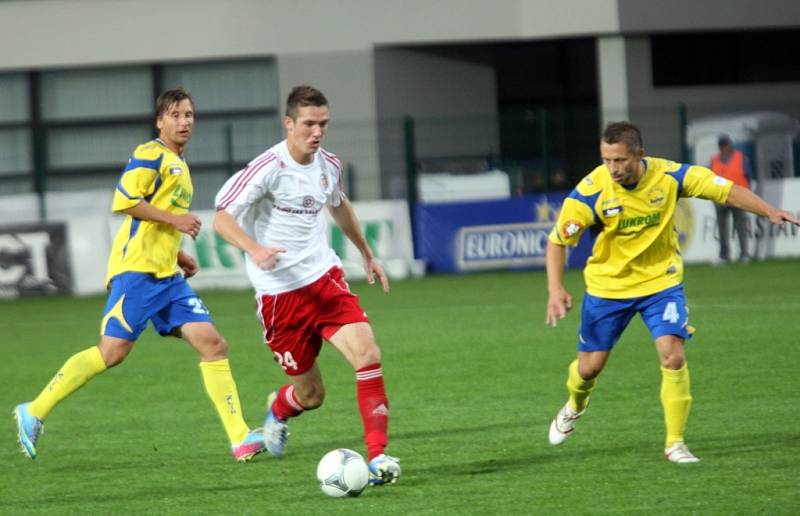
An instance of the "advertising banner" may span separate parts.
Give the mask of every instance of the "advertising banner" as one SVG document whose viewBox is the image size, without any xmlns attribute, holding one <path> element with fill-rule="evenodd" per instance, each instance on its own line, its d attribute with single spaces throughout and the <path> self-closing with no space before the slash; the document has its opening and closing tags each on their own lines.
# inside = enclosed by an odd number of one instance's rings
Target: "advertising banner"
<svg viewBox="0 0 800 516">
<path fill-rule="evenodd" d="M 0 299 L 13 299 L 22 296 L 59 294 L 70 293 L 71 279 L 66 247 L 65 228 L 63 224 L 20 224 L 0 226 Z"/>
<path fill-rule="evenodd" d="M 676 216 L 676 226 L 679 233 L 682 255 L 686 263 L 716 262 L 719 255 L 719 237 L 714 203 L 704 199 L 680 199 Z M 748 227 L 748 246 L 751 256 L 758 259 L 794 257 L 800 256 L 800 229 L 790 224 L 775 226 L 769 223 L 765 218 L 747 214 L 749 222 Z M 764 199 L 774 206 L 786 209 L 796 214 L 800 214 L 800 178 L 763 181 L 760 188 Z M 729 246 L 732 260 L 738 258 L 739 249 L 738 236 L 730 222 Z"/>
<path fill-rule="evenodd" d="M 415 247 L 417 258 L 426 261 L 431 272 L 454 272 L 459 273 L 475 271 L 543 267 L 548 236 L 554 224 L 562 203 L 568 191 L 493 201 L 485 201 L 429 204 L 419 203 L 416 207 Z M 590 254 L 592 242 L 587 232 L 577 247 L 569 250 L 567 265 L 572 268 L 582 268 Z"/>
</svg>

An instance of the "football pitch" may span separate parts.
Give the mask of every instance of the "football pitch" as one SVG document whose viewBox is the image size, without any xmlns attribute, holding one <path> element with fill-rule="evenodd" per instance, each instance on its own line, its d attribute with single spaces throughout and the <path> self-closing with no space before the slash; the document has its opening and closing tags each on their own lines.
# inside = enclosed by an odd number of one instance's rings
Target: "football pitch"
<svg viewBox="0 0 800 516">
<path fill-rule="evenodd" d="M 327 499 L 315 483 L 316 462 L 332 448 L 347 447 L 365 453 L 355 397 L 354 373 L 332 348 L 325 346 L 319 359 L 328 392 L 324 406 L 293 421 L 286 457 L 275 460 L 264 453 L 248 464 L 234 463 L 218 418 L 203 390 L 195 353 L 180 340 L 160 338 L 149 328 L 124 364 L 98 377 L 56 409 L 47 420 L 35 462 L 20 455 L 11 411 L 16 404 L 34 397 L 68 356 L 96 343 L 104 297 L 31 299 L 0 303 L 3 424 L 0 428 L 0 514 L 744 514 L 797 514 L 800 458 L 796 381 L 800 336 L 800 261 L 779 261 L 742 266 L 686 268 L 686 292 L 696 333 L 687 350 L 694 402 L 687 433 L 688 446 L 702 459 L 699 464 L 677 465 L 664 461 L 659 362 L 642 321 L 636 317 L 622 337 L 593 394 L 592 403 L 570 440 L 558 448 L 548 444 L 547 431 L 552 417 L 566 399 L 566 367 L 573 358 L 583 285 L 579 272 L 568 272 L 565 279 L 577 307 L 556 329 L 545 327 L 546 280 L 543 271 L 431 277 L 394 283 L 388 296 L 362 282 L 352 284 L 371 320 L 382 351 L 385 380 L 391 406 L 389 454 L 400 457 L 404 475 L 397 485 L 367 489 L 360 498 Z M 267 393 L 282 384 L 284 376 L 262 343 L 250 292 L 202 291 L 201 295 L 230 346 L 230 358 L 248 423 L 261 426 Z"/>
</svg>

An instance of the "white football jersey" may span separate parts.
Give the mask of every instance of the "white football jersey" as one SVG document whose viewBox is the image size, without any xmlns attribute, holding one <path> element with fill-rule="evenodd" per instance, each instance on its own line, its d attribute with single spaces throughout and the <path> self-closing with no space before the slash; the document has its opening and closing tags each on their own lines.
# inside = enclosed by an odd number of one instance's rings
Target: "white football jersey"
<svg viewBox="0 0 800 516">
<path fill-rule="evenodd" d="M 216 196 L 216 210 L 225 210 L 233 216 L 244 230 L 262 246 L 285 248 L 286 252 L 280 253 L 277 265 L 271 270 L 260 269 L 246 254 L 246 269 L 251 282 L 258 293 L 272 295 L 297 289 L 314 282 L 333 266 L 341 266 L 341 261 L 330 246 L 328 239 L 328 224 L 323 210 L 326 205 L 339 206 L 343 197 L 341 163 L 337 157 L 321 148 L 315 153 L 313 163 L 303 166 L 292 159 L 285 140 L 253 159 L 246 167 L 228 179 Z"/>
</svg>

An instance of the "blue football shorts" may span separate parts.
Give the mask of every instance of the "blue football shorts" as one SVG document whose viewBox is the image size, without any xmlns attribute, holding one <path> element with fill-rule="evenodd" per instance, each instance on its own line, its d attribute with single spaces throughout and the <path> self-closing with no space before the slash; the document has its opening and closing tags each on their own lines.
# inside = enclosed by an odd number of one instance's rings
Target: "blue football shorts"
<svg viewBox="0 0 800 516">
<path fill-rule="evenodd" d="M 585 352 L 611 350 L 619 339 L 622 333 L 636 313 L 640 313 L 654 340 L 665 335 L 675 335 L 686 340 L 692 337 L 693 330 L 688 323 L 688 309 L 682 285 L 678 285 L 654 294 L 640 297 L 623 299 L 610 299 L 597 297 L 586 293 L 582 305 L 581 323 L 578 338 L 578 350 Z"/>
<path fill-rule="evenodd" d="M 101 327 L 101 334 L 128 340 L 135 341 L 144 330 L 149 319 L 157 332 L 163 336 L 172 335 L 174 330 L 187 323 L 194 322 L 211 322 L 210 314 L 200 299 L 188 284 L 183 276 L 179 274 L 166 278 L 159 279 L 147 273 L 126 272 L 112 278 Z"/>
</svg>

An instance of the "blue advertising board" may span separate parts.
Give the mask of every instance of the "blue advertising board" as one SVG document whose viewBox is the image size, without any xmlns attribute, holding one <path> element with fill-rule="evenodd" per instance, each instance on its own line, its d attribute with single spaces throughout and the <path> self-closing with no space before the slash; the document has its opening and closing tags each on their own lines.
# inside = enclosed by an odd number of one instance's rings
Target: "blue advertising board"
<svg viewBox="0 0 800 516">
<path fill-rule="evenodd" d="M 483 270 L 496 270 L 544 267 L 548 235 L 555 223 L 561 205 L 569 192 L 555 192 L 546 194 L 527 196 L 494 201 L 431 203 L 417 203 L 415 211 L 414 243 L 416 258 L 426 261 L 429 272 L 454 272 L 459 273 Z M 569 248 L 567 266 L 573 268 L 582 268 L 591 252 L 592 240 L 587 231 L 576 248 Z"/>
</svg>

